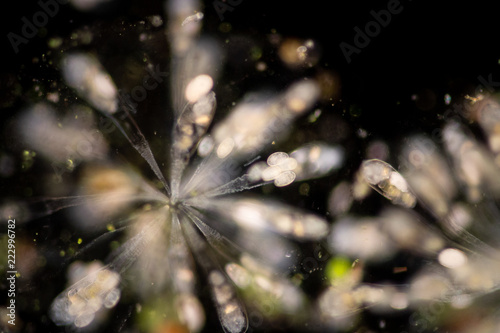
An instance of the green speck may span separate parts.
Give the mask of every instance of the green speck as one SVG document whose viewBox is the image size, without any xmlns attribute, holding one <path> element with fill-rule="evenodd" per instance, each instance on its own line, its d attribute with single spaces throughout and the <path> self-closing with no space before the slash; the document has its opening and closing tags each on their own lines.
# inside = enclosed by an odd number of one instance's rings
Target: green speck
<svg viewBox="0 0 500 333">
<path fill-rule="evenodd" d="M 30 168 L 33 164 L 34 162 L 34 158 L 36 155 L 36 153 L 32 151 L 26 150 L 24 150 L 22 154 L 22 163 L 21 165 L 22 169 L 26 170 Z"/>
<path fill-rule="evenodd" d="M 340 279 L 346 276 L 350 272 L 352 265 L 351 261 L 346 258 L 341 256 L 337 256 L 329 261 L 326 267 L 326 275 L 328 279 L 332 282 L 336 280 Z"/>
<path fill-rule="evenodd" d="M 110 248 L 112 251 L 117 249 L 118 247 L 119 249 L 120 243 L 118 241 L 114 241 L 110 243 Z"/>
<path fill-rule="evenodd" d="M 75 164 L 73 160 L 72 159 L 68 159 L 66 162 L 67 165 L 66 166 L 68 170 L 73 171 L 76 165 Z"/>
<path fill-rule="evenodd" d="M 253 47 L 251 50 L 251 56 L 252 60 L 256 61 L 262 57 L 262 49 L 258 47 Z"/>
<path fill-rule="evenodd" d="M 150 332 L 157 331 L 158 327 L 167 322 L 177 325 L 179 322 L 175 309 L 169 301 L 172 296 L 168 294 L 164 294 L 160 297 L 141 304 L 141 310 L 137 314 L 137 323 L 140 331 L 146 332 Z"/>
</svg>

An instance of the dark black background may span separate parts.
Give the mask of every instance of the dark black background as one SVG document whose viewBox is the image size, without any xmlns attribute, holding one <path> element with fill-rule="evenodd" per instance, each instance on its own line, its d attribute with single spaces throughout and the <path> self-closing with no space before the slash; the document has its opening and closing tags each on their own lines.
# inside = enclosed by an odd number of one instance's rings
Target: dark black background
<svg viewBox="0 0 500 333">
<path fill-rule="evenodd" d="M 370 12 L 387 8 L 388 1 L 359 2 L 337 1 L 332 2 L 314 1 L 290 2 L 286 1 L 242 1 L 233 11 L 224 13 L 224 20 L 232 25 L 233 31 L 261 36 L 275 29 L 284 36 L 311 37 L 318 42 L 323 51 L 322 63 L 339 72 L 342 79 L 342 98 L 349 105 L 354 104 L 361 107 L 363 124 L 387 135 L 404 133 L 419 124 L 419 120 L 431 121 L 435 114 L 443 111 L 442 97 L 446 93 L 461 96 L 477 88 L 479 75 L 486 77 L 492 73 L 493 81 L 498 80 L 498 37 L 499 29 L 495 3 L 490 1 L 460 2 L 401 1 L 402 13 L 392 16 L 390 24 L 381 31 L 359 55 L 353 55 L 352 63 L 348 64 L 338 46 L 342 42 L 353 44 L 355 26 L 362 28 L 372 19 Z M 162 2 L 150 0 L 140 1 L 127 0 L 113 3 L 99 12 L 84 14 L 77 12 L 69 5 L 61 5 L 61 11 L 49 21 L 44 32 L 47 36 L 68 34 L 77 27 L 94 22 L 123 16 L 140 19 L 147 15 L 163 13 Z M 21 45 L 19 54 L 14 54 L 6 35 L 10 32 L 20 33 L 23 15 L 31 20 L 33 14 L 40 9 L 36 1 L 10 2 L 3 7 L 1 24 L 2 38 L 0 43 L 3 57 L 1 64 L 2 72 L 16 73 L 22 65 L 30 62 L 46 48 L 46 38 L 37 36 L 31 39 L 27 45 Z M 411 95 L 420 93 L 425 89 L 431 89 L 437 96 L 436 107 L 423 113 L 410 102 Z M 214 31 L 220 22 L 211 1 L 206 1 L 206 25 Z M 2 93 L 10 88 L 2 79 Z M 400 102 L 401 107 L 396 107 L 396 102 Z"/>
</svg>

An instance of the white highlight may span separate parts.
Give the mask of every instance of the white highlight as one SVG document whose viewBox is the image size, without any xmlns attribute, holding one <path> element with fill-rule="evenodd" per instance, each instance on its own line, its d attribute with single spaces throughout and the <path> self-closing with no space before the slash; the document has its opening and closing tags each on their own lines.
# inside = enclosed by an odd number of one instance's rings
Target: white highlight
<svg viewBox="0 0 500 333">
<path fill-rule="evenodd" d="M 209 75 L 203 74 L 197 76 L 189 82 L 187 86 L 186 85 L 185 96 L 186 100 L 190 103 L 194 103 L 198 101 L 202 97 L 208 93 L 212 89 L 213 85 L 213 79 Z"/>
<path fill-rule="evenodd" d="M 449 248 L 440 252 L 438 256 L 438 260 L 440 264 L 451 269 L 460 267 L 466 263 L 467 262 L 467 258 L 465 254 L 461 251 L 457 249 L 453 248 Z"/>
</svg>

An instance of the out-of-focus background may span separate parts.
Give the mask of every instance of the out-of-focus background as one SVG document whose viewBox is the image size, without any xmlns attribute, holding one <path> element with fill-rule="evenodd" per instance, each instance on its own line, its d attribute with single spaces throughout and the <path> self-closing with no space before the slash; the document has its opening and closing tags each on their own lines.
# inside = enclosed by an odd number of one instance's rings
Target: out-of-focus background
<svg viewBox="0 0 500 333">
<path fill-rule="evenodd" d="M 475 89 L 480 75 L 487 79 L 491 73 L 493 82 L 499 81 L 495 76 L 498 72 L 498 45 L 495 41 L 499 30 L 493 3 L 486 1 L 469 3 L 418 1 L 384 1 L 366 2 L 338 1 L 331 3 L 312 1 L 298 3 L 255 1 L 235 1 L 236 6 L 221 7 L 216 1 L 205 1 L 205 24 L 211 34 L 224 29 L 228 36 L 240 34 L 249 35 L 258 39 L 274 29 L 283 36 L 311 38 L 318 42 L 322 54 L 321 63 L 325 63 L 340 74 L 342 81 L 342 99 L 350 105 L 355 104 L 358 110 L 354 112 L 365 123 L 388 133 L 404 133 L 419 120 L 429 120 L 444 106 L 443 95 L 447 93 L 452 95 Z M 2 73 L 18 73 L 20 67 L 31 63 L 34 57 L 41 57 L 49 36 L 70 37 L 75 28 L 125 17 L 132 21 L 163 12 L 163 1 L 140 1 L 128 0 L 110 2 L 101 9 L 82 13 L 70 5 L 61 5 L 60 10 L 28 43 L 19 45 L 19 52 L 15 54 L 7 36 L 10 31 L 22 36 L 23 16 L 32 22 L 32 15 L 41 9 L 36 1 L 9 3 L 2 11 L 1 27 Z M 391 15 L 390 22 L 371 38 L 366 46 L 353 53 L 349 64 L 340 47 L 342 41 L 355 47 L 355 26 L 363 31 L 374 19 L 371 11 L 387 10 L 389 4 L 398 10 L 398 14 Z M 8 93 L 10 80 L 2 79 L 2 101 L 9 100 L 15 97 Z M 422 103 L 415 103 L 410 97 L 416 94 Z M 390 114 L 391 118 L 382 116 Z"/>
<path fill-rule="evenodd" d="M 500 88 L 500 57 L 498 17 L 494 2 L 478 1 L 472 3 L 417 1 L 374 1 L 367 3 L 348 1 L 341 2 L 309 1 L 292 3 L 288 1 L 238 1 L 205 1 L 204 18 L 204 32 L 220 40 L 226 53 L 226 69 L 216 89 L 219 96 L 226 96 L 220 102 L 219 109 L 226 110 L 247 91 L 269 86 L 280 89 L 296 77 L 326 74 L 332 85 L 331 100 L 322 101 L 322 117 L 313 125 L 306 119 L 300 121 L 292 143 L 299 143 L 311 137 L 343 144 L 348 149 L 346 167 L 323 183 L 313 182 L 318 195 L 302 199 L 295 188 L 282 190 L 286 195 L 295 196 L 302 200 L 301 205 L 325 213 L 325 195 L 342 177 L 350 178 L 364 156 L 367 143 L 376 139 L 384 140 L 395 151 L 406 135 L 423 132 L 430 133 L 441 126 L 442 115 L 467 95 L 473 96 L 477 91 L 492 93 Z M 60 4 L 58 10 L 38 32 L 18 45 L 18 53 L 12 45 L 12 33 L 22 37 L 23 18 L 33 22 L 33 15 L 40 11 L 40 3 L 36 1 L 3 4 L 0 16 L 0 48 L 2 56 L 0 63 L 0 115 L 1 125 L 0 154 L 10 154 L 18 139 L 10 126 L 13 117 L 32 101 L 43 99 L 53 80 L 60 81 L 60 74 L 49 62 L 55 57 L 46 53 L 57 48 L 52 43 L 82 44 L 81 35 L 75 36 L 75 31 L 90 31 L 94 40 L 82 48 L 97 49 L 105 66 L 121 86 L 127 86 L 127 77 L 134 76 L 135 63 L 123 63 L 126 59 L 148 56 L 149 60 L 168 61 L 168 48 L 162 31 L 156 32 L 145 50 L 138 49 L 139 42 L 126 39 L 137 35 L 137 22 L 159 14 L 165 20 L 162 1 L 146 0 L 110 1 L 97 9 L 86 12 L 79 10 L 70 4 Z M 14 170 L 0 176 L 0 197 L 27 197 L 38 194 L 41 186 L 36 178 L 27 179 Z M 282 40 L 286 38 L 292 47 L 296 41 L 312 40 L 311 60 L 320 71 L 303 64 L 294 65 L 294 58 L 286 63 Z M 381 319 L 371 314 L 366 321 L 366 326 L 379 331 L 394 332 L 406 326 L 408 314 L 396 318 L 383 329 L 378 324 Z M 42 290 L 41 297 L 53 297 L 54 286 L 49 285 L 64 283 L 61 271 L 54 280 L 46 279 L 52 276 L 46 271 L 40 284 L 31 284 L 27 291 Z M 169 102 L 167 95 L 157 91 L 140 107 L 148 111 Z M 317 272 L 304 286 L 313 296 L 319 293 L 322 276 Z M 388 7 L 394 11 L 383 26 L 374 23 L 382 10 L 387 11 Z M 143 129 L 146 134 L 156 131 L 161 121 Z M 270 70 L 256 71 L 260 59 Z M 214 330 L 218 322 L 212 318 L 206 331 Z M 44 226 L 36 225 L 34 229 L 49 232 L 46 221 Z M 46 318 L 37 323 L 55 329 Z M 368 30 L 368 39 L 358 38 L 359 32 Z M 168 114 L 156 116 L 168 123 Z M 15 168 L 22 157 L 13 157 Z M 381 273 L 374 280 L 382 281 L 385 276 Z M 26 184 L 32 184 L 30 192 L 26 192 Z"/>
</svg>

